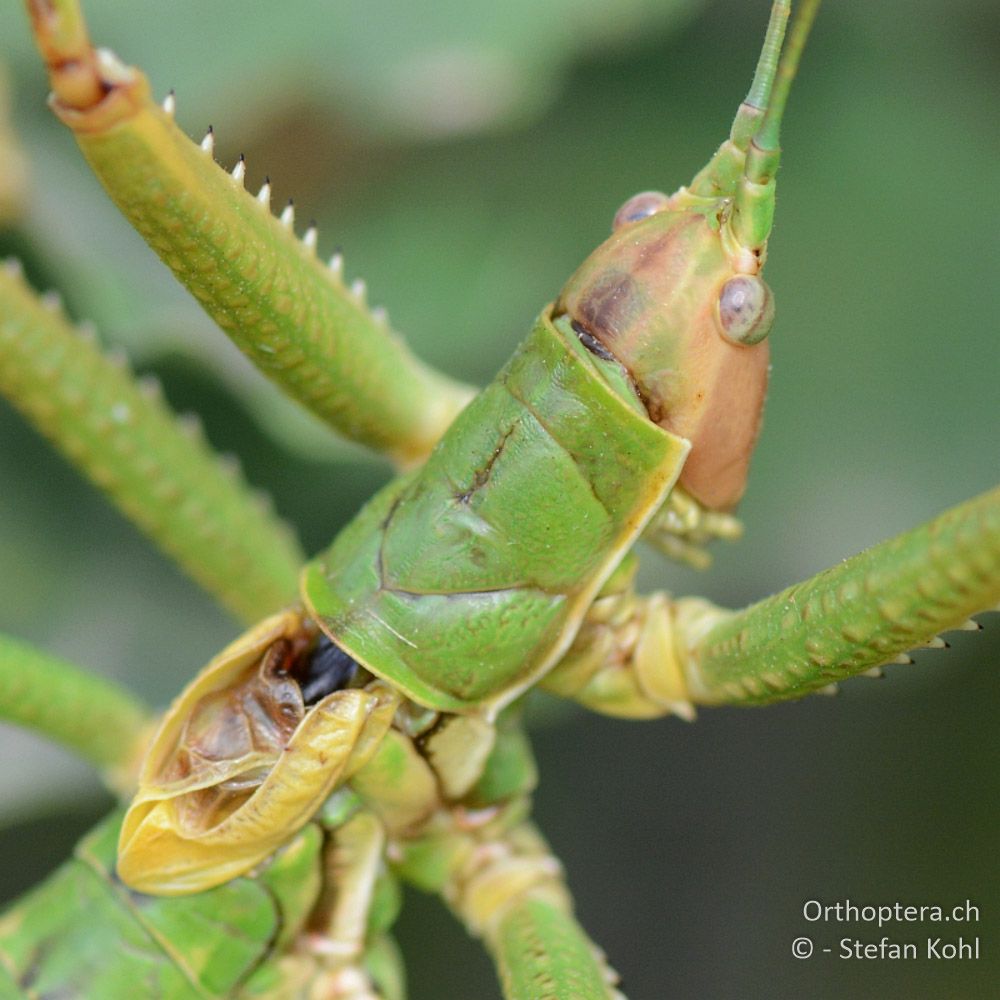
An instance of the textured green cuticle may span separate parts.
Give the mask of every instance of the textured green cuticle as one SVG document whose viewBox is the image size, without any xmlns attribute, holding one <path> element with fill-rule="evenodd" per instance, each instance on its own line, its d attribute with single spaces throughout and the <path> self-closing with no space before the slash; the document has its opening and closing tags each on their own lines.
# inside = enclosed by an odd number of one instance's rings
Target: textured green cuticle
<svg viewBox="0 0 1000 1000">
<path fill-rule="evenodd" d="M 361 290 L 346 287 L 339 272 L 319 263 L 312 248 L 303 243 L 262 204 L 184 135 L 156 105 L 148 104 L 138 116 L 103 134 L 79 133 L 80 147 L 117 206 L 147 242 L 251 361 L 299 402 L 344 435 L 408 463 L 422 458 L 473 393 L 419 361 L 381 317 L 368 308 Z"/>
<path fill-rule="evenodd" d="M 516 904 L 501 921 L 493 945 L 505 999 L 542 998 L 546 1000 L 608 1000 L 612 993 L 590 942 L 574 918 L 550 902 L 528 897 Z"/>
<path fill-rule="evenodd" d="M 152 380 L 136 380 L 120 357 L 103 353 L 90 337 L 73 328 L 57 310 L 48 306 L 24 282 L 15 266 L 0 267 L 0 392 L 135 523 L 204 588 L 241 619 L 251 623 L 295 599 L 298 571 L 305 558 L 289 528 L 274 516 L 264 498 L 250 490 L 235 466 L 229 465 L 212 451 L 195 424 L 175 418 Z"/>
<path fill-rule="evenodd" d="M 694 644 L 690 680 L 697 699 L 705 703 L 737 702 L 759 704 L 792 698 L 890 661 L 909 650 L 930 643 L 940 632 L 963 627 L 971 615 L 996 608 L 1000 600 L 1000 487 L 949 510 L 927 524 L 882 543 L 810 579 L 720 621 Z"/>
<path fill-rule="evenodd" d="M 19 641 L 0 634 L 0 719 L 35 730 L 101 767 L 125 766 L 136 751 L 149 715 L 141 703 L 118 686 Z"/>
<path fill-rule="evenodd" d="M 302 591 L 309 610 L 341 647 L 419 704 L 443 711 L 463 712 L 502 709 L 541 676 L 567 643 L 588 605 L 679 476 L 689 445 L 638 414 L 590 364 L 574 333 L 569 337 L 552 324 L 546 311 L 505 368 L 463 413 L 417 473 L 386 486 L 304 573 Z"/>
</svg>

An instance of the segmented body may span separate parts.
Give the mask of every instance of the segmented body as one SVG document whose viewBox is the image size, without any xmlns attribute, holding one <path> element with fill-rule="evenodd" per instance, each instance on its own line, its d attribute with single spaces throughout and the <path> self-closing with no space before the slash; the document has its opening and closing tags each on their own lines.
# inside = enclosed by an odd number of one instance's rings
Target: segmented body
<svg viewBox="0 0 1000 1000">
<path fill-rule="evenodd" d="M 635 594 L 627 552 L 645 527 L 688 546 L 732 530 L 726 511 L 741 495 L 763 400 L 771 295 L 758 277 L 768 229 L 777 149 L 752 104 L 708 169 L 674 197 L 658 196 L 616 218 L 618 233 L 583 266 L 492 386 L 467 407 L 423 466 L 389 485 L 304 575 L 300 608 L 268 619 L 216 658 L 172 707 L 152 744 L 121 836 L 119 873 L 134 886 L 168 895 L 208 889 L 208 894 L 149 902 L 123 888 L 111 871 L 109 825 L 81 846 L 79 858 L 0 923 L 0 946 L 11 989 L 120 994 L 138 979 L 151 995 L 300 995 L 320 983 L 338 996 L 364 997 L 389 908 L 375 905 L 383 854 L 402 877 L 440 894 L 494 953 L 508 996 L 606 997 L 610 974 L 573 920 L 558 864 L 524 819 L 535 773 L 514 713 L 497 715 L 536 682 L 603 712 L 634 717 L 691 712 L 691 703 L 772 701 L 797 696 L 889 660 L 997 599 L 1000 553 L 997 493 L 972 501 L 920 531 L 739 614 L 696 601 Z M 252 357 L 329 423 L 409 464 L 418 462 L 469 395 L 396 350 L 358 292 L 315 264 L 312 230 L 301 244 L 290 238 L 291 212 L 278 222 L 241 190 L 242 167 L 227 176 L 173 129 L 168 112 L 151 105 L 142 77 L 106 59 L 96 67 L 104 89 L 81 98 L 76 60 L 50 59 L 59 110 L 118 203 L 158 252 Z M 333 375 L 340 346 L 315 331 L 374 338 L 383 381 L 397 363 L 416 388 L 385 413 L 349 403 Z M 173 944 L 170 931 L 205 905 L 227 912 L 247 896 L 253 925 L 233 937 L 208 935 L 202 952 L 185 933 Z M 75 884 L 108 906 L 94 927 L 50 921 L 51 897 Z M 113 939 L 132 941 L 140 954 L 109 972 L 65 958 Z M 229 725 L 289 711 L 287 730 L 245 752 Z M 293 664 L 321 656 L 317 629 L 357 666 L 323 682 Z M 185 530 L 168 504 L 149 529 L 164 545 Z M 394 974 L 373 966 L 371 980 L 391 998 Z M 255 588 L 244 582 L 232 605 L 252 612 Z M 287 550 L 266 575 L 287 588 Z M 365 392 L 370 358 L 358 365 L 352 391 Z M 205 226 L 207 206 L 219 203 L 226 225 Z M 732 157 L 747 159 L 744 175 L 726 167 Z M 300 863 L 287 884 L 282 896 L 282 870 Z"/>
</svg>

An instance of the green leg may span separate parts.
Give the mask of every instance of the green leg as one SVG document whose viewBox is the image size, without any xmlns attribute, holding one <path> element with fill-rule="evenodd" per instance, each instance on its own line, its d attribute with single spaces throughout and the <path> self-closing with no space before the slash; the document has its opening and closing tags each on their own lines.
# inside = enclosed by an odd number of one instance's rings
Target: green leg
<svg viewBox="0 0 1000 1000">
<path fill-rule="evenodd" d="M 305 945 L 314 949 L 317 959 L 326 965 L 331 981 L 337 977 L 370 987 L 364 964 L 369 923 L 385 845 L 384 828 L 376 816 L 367 810 L 359 810 L 329 833 L 324 860 L 324 891 L 312 914 L 304 937 Z"/>
<path fill-rule="evenodd" d="M 608 982 L 601 962 L 586 934 L 572 916 L 559 906 L 545 900 L 529 898 L 518 901 L 501 919 L 496 930 L 492 946 L 505 997 L 510 1000 L 606 1000 L 610 996 L 621 996 Z"/>
<path fill-rule="evenodd" d="M 1000 605 L 1000 487 L 948 511 L 924 525 L 878 545 L 738 613 L 720 609 L 699 598 L 672 600 L 664 593 L 637 597 L 626 571 L 594 603 L 570 650 L 543 682 L 548 689 L 606 714 L 647 719 L 672 712 L 691 719 L 696 704 L 765 704 L 799 697 L 858 674 L 875 671 L 885 664 L 910 662 L 906 652 L 917 647 L 945 645 L 937 634 L 949 630 L 978 628 L 969 618 Z"/>
<path fill-rule="evenodd" d="M 524 801 L 510 803 L 491 816 L 486 809 L 475 820 L 460 811 L 441 811 L 422 836 L 394 846 L 395 866 L 401 877 L 424 890 L 435 891 L 473 936 L 480 938 L 493 958 L 506 1000 L 621 1000 L 613 985 L 618 978 L 572 915 L 572 901 L 562 877 L 562 868 L 532 826 L 520 819 L 527 805 Z"/>
<path fill-rule="evenodd" d="M 508 1000 L 607 1000 L 616 996 L 610 984 L 616 978 L 572 915 L 572 902 L 562 876 L 562 868 L 543 839 L 526 820 L 538 772 L 520 722 L 520 704 L 516 703 L 501 713 L 492 732 L 478 720 L 459 716 L 430 717 L 419 725 L 413 738 L 393 728 L 373 758 L 351 779 L 352 788 L 383 821 L 387 831 L 386 855 L 397 875 L 417 888 L 438 895 L 472 935 L 482 940 L 492 957 Z M 474 745 L 480 739 L 492 748 L 471 776 L 466 763 L 479 755 Z"/>
<path fill-rule="evenodd" d="M 737 613 L 711 613 L 692 604 L 689 613 L 682 601 L 678 611 L 679 643 L 690 652 L 686 671 L 692 696 L 697 702 L 761 704 L 794 698 L 887 663 L 906 659 L 905 652 L 918 646 L 940 645 L 939 632 L 969 627 L 969 617 L 1000 605 L 1000 487 L 946 512 L 924 525 L 880 544 L 804 582 Z"/>
<path fill-rule="evenodd" d="M 250 983 L 241 997 L 274 997 L 280 982 L 287 990 L 290 983 L 298 983 L 298 991 L 287 995 L 329 997 L 333 1000 L 405 1000 L 405 974 L 399 951 L 387 932 L 399 911 L 398 888 L 384 866 L 385 831 L 380 821 L 369 811 L 361 808 L 359 798 L 345 789 L 330 799 L 322 814 L 322 825 L 326 828 L 322 864 L 322 887 L 305 923 L 293 939 L 280 942 L 288 951 Z"/>
<path fill-rule="evenodd" d="M 483 829 L 468 834 L 470 841 L 452 855 L 450 875 L 440 891 L 450 909 L 474 935 L 481 937 L 493 958 L 506 1000 L 613 1000 L 621 996 L 614 988 L 617 977 L 572 914 L 572 901 L 562 876 L 562 867 L 530 824 L 523 822 L 506 831 L 499 829 L 488 823 Z"/>
<path fill-rule="evenodd" d="M 111 783 L 130 790 L 131 783 L 125 776 L 131 774 L 145 745 L 149 714 L 139 701 L 116 685 L 6 636 L 0 635 L 0 719 L 33 729 L 73 751 L 100 768 L 108 770 Z"/>
<path fill-rule="evenodd" d="M 295 599 L 298 570 L 305 558 L 290 530 L 248 486 L 237 469 L 212 452 L 195 422 L 174 417 L 154 381 L 136 379 L 118 356 L 103 353 L 90 336 L 72 326 L 53 303 L 36 295 L 24 281 L 17 266 L 0 266 L 0 392 L 169 556 L 236 616 L 251 623 Z"/>
<path fill-rule="evenodd" d="M 302 404 L 345 436 L 380 450 L 404 465 L 421 460 L 473 393 L 420 362 L 389 327 L 384 315 L 366 305 L 363 282 L 345 284 L 339 254 L 326 267 L 316 259 L 316 230 L 310 227 L 301 241 L 294 234 L 291 204 L 278 219 L 269 210 L 269 184 L 255 197 L 243 189 L 243 161 L 230 173 L 213 162 L 211 130 L 199 147 L 176 128 L 170 111 L 151 101 L 149 83 L 139 70 L 98 61 L 89 40 L 78 0 L 28 0 L 37 42 L 49 67 L 55 111 L 74 132 L 85 156 L 123 214 L 252 362 Z"/>
</svg>

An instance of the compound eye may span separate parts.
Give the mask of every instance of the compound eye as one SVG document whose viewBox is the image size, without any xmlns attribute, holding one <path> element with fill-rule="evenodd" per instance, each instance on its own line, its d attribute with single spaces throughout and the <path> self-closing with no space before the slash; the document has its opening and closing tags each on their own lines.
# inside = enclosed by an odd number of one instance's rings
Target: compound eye
<svg viewBox="0 0 1000 1000">
<path fill-rule="evenodd" d="M 648 191 L 637 194 L 625 202 L 617 212 L 613 221 L 612 230 L 616 231 L 624 226 L 648 217 L 666 208 L 669 200 L 667 195 L 656 191 Z"/>
<path fill-rule="evenodd" d="M 738 345 L 750 346 L 758 343 L 766 337 L 770 331 L 774 316 L 773 296 L 765 282 L 756 276 L 740 275 L 730 279 L 723 285 L 718 299 L 717 318 L 721 332 L 725 338 Z"/>
</svg>

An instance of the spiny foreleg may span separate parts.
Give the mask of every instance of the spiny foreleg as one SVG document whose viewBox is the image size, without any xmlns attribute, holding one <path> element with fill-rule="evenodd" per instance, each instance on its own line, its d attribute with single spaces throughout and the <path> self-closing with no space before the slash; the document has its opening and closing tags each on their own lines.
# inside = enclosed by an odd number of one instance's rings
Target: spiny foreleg
<svg viewBox="0 0 1000 1000">
<path fill-rule="evenodd" d="M 878 545 L 842 563 L 737 613 L 721 609 L 695 597 L 674 601 L 662 593 L 638 597 L 625 576 L 596 602 L 569 652 L 544 682 L 549 689 L 605 713 L 630 717 L 651 717 L 672 712 L 690 717 L 695 704 L 765 704 L 799 697 L 852 676 L 879 670 L 885 663 L 910 662 L 907 652 L 915 648 L 944 645 L 938 633 L 977 627 L 970 617 L 1000 605 L 1000 487 L 947 511 L 924 525 Z"/>
<path fill-rule="evenodd" d="M 162 107 L 151 100 L 149 83 L 143 74 L 90 43 L 78 0 L 27 0 L 37 42 L 50 73 L 53 109 L 74 133 L 87 160 L 123 214 L 250 360 L 298 401 L 345 436 L 385 452 L 402 464 L 421 460 L 473 393 L 419 361 L 390 328 L 382 311 L 368 308 L 363 283 L 345 284 L 339 253 L 325 267 L 316 257 L 316 229 L 311 226 L 301 240 L 295 237 L 292 204 L 277 218 L 269 212 L 270 185 L 266 183 L 255 198 L 243 188 L 245 165 L 241 157 L 231 173 L 215 164 L 211 128 L 199 146 L 174 125 L 172 95 Z"/>
</svg>

